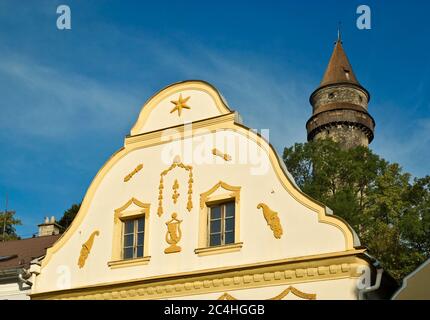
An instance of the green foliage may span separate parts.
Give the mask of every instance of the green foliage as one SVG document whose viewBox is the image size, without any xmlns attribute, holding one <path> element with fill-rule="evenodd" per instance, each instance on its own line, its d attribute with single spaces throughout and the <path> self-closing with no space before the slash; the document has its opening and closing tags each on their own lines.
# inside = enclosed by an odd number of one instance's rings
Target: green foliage
<svg viewBox="0 0 430 320">
<path fill-rule="evenodd" d="M 0 241 L 18 240 L 21 238 L 17 235 L 16 231 L 15 226 L 22 225 L 21 220 L 16 218 L 15 215 L 15 211 L 7 211 L 6 214 L 3 210 L 3 212 L 0 212 Z"/>
<path fill-rule="evenodd" d="M 59 223 L 63 228 L 63 230 L 66 230 L 72 222 L 78 212 L 80 208 L 81 204 L 73 204 L 70 208 L 65 211 L 62 217 L 59 221 Z"/>
<path fill-rule="evenodd" d="M 295 179 L 299 187 L 306 193 L 331 208 L 335 214 L 345 219 L 356 231 L 361 241 L 392 275 L 399 280 L 409 273 L 430 256 L 430 177 L 411 180 L 411 175 L 403 172 L 401 167 L 395 163 L 390 163 L 373 153 L 370 149 L 363 147 L 358 147 L 348 150 L 343 149 L 336 143 L 331 140 L 322 140 L 303 144 L 297 144 L 284 150 L 283 159 L 288 169 Z"/>
</svg>

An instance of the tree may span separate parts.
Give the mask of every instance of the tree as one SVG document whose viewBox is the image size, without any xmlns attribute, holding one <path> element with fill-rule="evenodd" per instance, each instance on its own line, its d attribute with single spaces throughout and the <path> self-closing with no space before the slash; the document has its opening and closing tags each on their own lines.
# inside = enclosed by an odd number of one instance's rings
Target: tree
<svg viewBox="0 0 430 320">
<path fill-rule="evenodd" d="M 343 149 L 336 143 L 331 140 L 321 140 L 302 144 L 297 144 L 284 150 L 283 159 L 288 169 L 295 179 L 297 184 L 303 191 L 332 209 L 335 214 L 343 218 L 354 228 L 362 242 L 393 276 L 399 280 L 412 271 L 430 255 L 430 177 L 411 180 L 411 175 L 403 172 L 401 167 L 395 163 L 390 163 L 373 153 L 369 148 L 359 147 L 347 150 Z"/>
<path fill-rule="evenodd" d="M 1 241 L 18 240 L 21 238 L 16 234 L 16 229 L 15 227 L 19 225 L 22 225 L 21 220 L 15 217 L 15 211 L 2 211 L 4 212 L 0 212 L 0 237 Z"/>
<path fill-rule="evenodd" d="M 64 212 L 62 217 L 59 221 L 59 223 L 63 228 L 63 230 L 66 230 L 72 222 L 78 212 L 80 208 L 81 204 L 73 204 L 71 207 Z"/>
</svg>

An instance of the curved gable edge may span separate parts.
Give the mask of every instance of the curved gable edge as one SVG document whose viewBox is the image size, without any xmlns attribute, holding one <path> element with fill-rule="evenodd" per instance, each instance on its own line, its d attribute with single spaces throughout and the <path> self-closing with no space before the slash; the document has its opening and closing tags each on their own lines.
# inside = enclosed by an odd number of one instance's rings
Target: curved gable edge
<svg viewBox="0 0 430 320">
<path fill-rule="evenodd" d="M 165 98 L 171 94 L 177 91 L 181 88 L 181 90 L 192 89 L 198 89 L 206 91 L 213 99 L 216 106 L 218 107 L 219 115 L 227 114 L 232 112 L 225 99 L 215 86 L 205 81 L 199 80 L 186 80 L 169 85 L 160 90 L 147 100 L 142 107 L 137 120 L 133 126 L 130 132 L 130 136 L 138 135 L 144 133 L 142 129 L 146 123 L 150 115 L 154 110 L 159 103 Z"/>
<path fill-rule="evenodd" d="M 261 135 L 243 124 L 235 123 L 235 125 L 247 131 L 247 135 L 254 135 L 256 139 L 257 144 L 264 148 L 268 153 L 271 163 L 286 191 L 297 201 L 318 214 L 318 222 L 325 223 L 335 226 L 343 232 L 345 239 L 345 250 L 352 250 L 356 247 L 360 247 L 360 241 L 354 229 L 342 218 L 332 214 L 332 210 L 319 201 L 304 193 L 297 185 L 294 179 L 286 167 L 284 162 L 277 153 L 274 147 Z"/>
<path fill-rule="evenodd" d="M 350 225 L 343 219 L 332 214 L 330 209 L 323 204 L 304 193 L 300 189 L 287 169 L 283 161 L 278 155 L 272 145 L 262 136 L 236 120 L 231 126 L 220 127 L 220 129 L 232 129 L 244 133 L 249 137 L 253 137 L 257 144 L 266 150 L 273 168 L 285 189 L 295 200 L 317 213 L 319 222 L 329 224 L 341 230 L 345 239 L 345 251 L 351 250 L 361 245 L 357 235 Z M 79 211 L 69 227 L 55 243 L 54 245 L 47 250 L 46 255 L 42 261 L 41 268 L 45 267 L 48 263 L 53 255 L 63 246 L 79 227 L 87 214 L 90 205 L 99 185 L 110 170 L 119 160 L 130 152 L 136 149 L 137 147 L 127 148 L 127 146 L 121 148 L 110 157 L 99 170 L 90 185 L 84 197 Z M 232 112 L 217 89 L 207 82 L 201 81 L 185 81 L 176 83 L 161 90 L 151 98 L 148 101 L 144 106 L 139 116 L 138 120 L 132 130 L 132 134 L 136 127 L 142 125 L 145 117 L 145 106 L 149 105 L 153 99 L 161 94 L 166 90 L 174 86 L 187 85 L 191 82 L 200 84 L 209 87 L 217 94 L 219 99 L 214 100 L 219 104 L 218 107 L 225 110 L 225 114 Z"/>
</svg>

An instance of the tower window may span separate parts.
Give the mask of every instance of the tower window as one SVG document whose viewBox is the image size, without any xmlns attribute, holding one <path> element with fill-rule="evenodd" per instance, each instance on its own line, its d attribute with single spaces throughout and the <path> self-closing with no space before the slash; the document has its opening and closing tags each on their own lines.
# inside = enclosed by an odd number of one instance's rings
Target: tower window
<svg viewBox="0 0 430 320">
<path fill-rule="evenodd" d="M 350 81 L 350 71 L 346 69 L 344 69 L 345 75 L 348 81 L 349 79 Z"/>
<path fill-rule="evenodd" d="M 331 92 L 333 93 L 331 93 L 328 95 L 329 99 L 333 99 L 335 97 L 335 93 Z"/>
</svg>

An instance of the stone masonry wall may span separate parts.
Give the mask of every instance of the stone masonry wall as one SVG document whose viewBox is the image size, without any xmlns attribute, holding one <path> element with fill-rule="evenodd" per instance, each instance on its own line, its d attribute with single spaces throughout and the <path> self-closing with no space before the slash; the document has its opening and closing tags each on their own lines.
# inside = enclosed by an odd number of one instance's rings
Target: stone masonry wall
<svg viewBox="0 0 430 320">
<path fill-rule="evenodd" d="M 331 86 L 318 90 L 312 98 L 311 102 L 315 111 L 322 106 L 335 103 L 348 103 L 357 105 L 362 107 L 367 111 L 368 100 L 367 96 L 364 91 L 358 88 L 344 85 L 340 85 L 336 86 Z"/>
<path fill-rule="evenodd" d="M 368 146 L 368 139 L 366 135 L 363 131 L 356 127 L 351 125 L 342 124 L 338 124 L 330 127 L 316 134 L 314 140 L 331 138 L 333 140 L 341 144 L 343 148 L 347 149 L 352 148 L 358 146 Z"/>
</svg>

